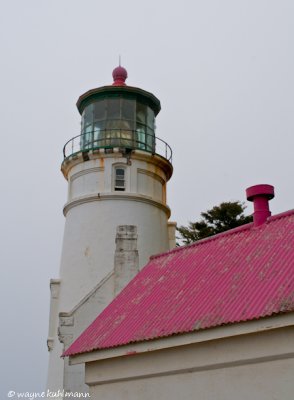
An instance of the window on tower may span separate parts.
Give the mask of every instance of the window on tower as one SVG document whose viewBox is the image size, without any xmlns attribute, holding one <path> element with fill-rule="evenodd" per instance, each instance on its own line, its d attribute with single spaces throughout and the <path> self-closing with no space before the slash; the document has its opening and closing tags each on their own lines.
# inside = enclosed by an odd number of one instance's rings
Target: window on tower
<svg viewBox="0 0 294 400">
<path fill-rule="evenodd" d="M 125 191 L 125 169 L 121 167 L 116 167 L 115 169 L 115 173 L 114 190 L 117 191 Z"/>
</svg>

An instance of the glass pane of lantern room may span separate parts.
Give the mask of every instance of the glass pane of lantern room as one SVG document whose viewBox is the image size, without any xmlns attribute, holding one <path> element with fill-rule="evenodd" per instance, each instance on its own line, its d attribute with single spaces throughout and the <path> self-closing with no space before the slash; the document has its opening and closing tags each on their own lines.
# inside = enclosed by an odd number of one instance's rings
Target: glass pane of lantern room
<svg viewBox="0 0 294 400">
<path fill-rule="evenodd" d="M 94 121 L 100 121 L 105 119 L 106 117 L 106 102 L 105 100 L 102 100 L 98 101 L 93 104 L 94 106 Z"/>
<path fill-rule="evenodd" d="M 122 129 L 122 133 L 125 137 L 126 135 L 131 138 L 133 134 L 134 127 L 135 111 L 135 101 L 130 99 L 122 99 L 121 106 L 121 118 L 122 120 L 120 128 Z"/>
<path fill-rule="evenodd" d="M 136 147 L 143 150 L 146 150 L 146 126 L 141 124 L 137 123 L 136 136 Z"/>
<path fill-rule="evenodd" d="M 81 148 L 83 149 L 87 149 L 91 147 L 92 138 L 93 124 L 93 103 L 85 108 L 82 118 L 82 129 L 81 144 Z"/>
<path fill-rule="evenodd" d="M 87 125 L 93 122 L 93 104 L 91 104 L 85 108 L 83 115 L 84 120 L 84 124 Z"/>
<path fill-rule="evenodd" d="M 103 147 L 105 144 L 103 140 L 103 131 L 105 126 L 106 112 L 106 100 L 101 100 L 94 103 L 93 117 L 94 119 L 93 140 L 93 147 Z"/>
<path fill-rule="evenodd" d="M 154 111 L 149 107 L 147 107 L 147 123 L 148 127 L 154 130 L 154 119 L 155 121 Z"/>
<path fill-rule="evenodd" d="M 137 102 L 136 108 L 136 118 L 137 122 L 142 124 L 146 125 L 147 109 L 146 105 L 145 105 L 141 103 Z"/>
<path fill-rule="evenodd" d="M 82 134 L 81 137 L 81 149 L 91 149 L 93 145 L 93 134 L 92 125 L 89 125 L 85 127 L 83 136 Z"/>
<path fill-rule="evenodd" d="M 105 121 L 101 120 L 103 121 L 95 121 L 94 124 L 93 137 L 94 147 L 101 147 L 105 146 L 105 141 L 103 140 L 105 136 Z"/>
<path fill-rule="evenodd" d="M 147 107 L 146 105 L 139 102 L 137 102 L 136 107 L 136 136 L 137 146 L 139 149 L 146 150 L 146 132 L 147 112 Z"/>
<path fill-rule="evenodd" d="M 121 99 L 119 98 L 111 98 L 107 99 L 107 114 L 105 130 L 105 137 L 107 138 L 106 145 L 109 146 L 115 146 L 119 145 L 120 131 L 121 127 L 120 126 L 120 107 Z"/>
<path fill-rule="evenodd" d="M 136 120 L 135 119 L 135 100 L 129 99 L 122 99 L 122 119 L 132 121 Z"/>
<path fill-rule="evenodd" d="M 147 137 L 146 150 L 151 152 L 154 153 L 155 151 L 155 138 L 153 129 L 147 128 Z"/>
<path fill-rule="evenodd" d="M 107 120 L 119 119 L 120 117 L 120 98 L 111 98 L 107 100 Z"/>
</svg>

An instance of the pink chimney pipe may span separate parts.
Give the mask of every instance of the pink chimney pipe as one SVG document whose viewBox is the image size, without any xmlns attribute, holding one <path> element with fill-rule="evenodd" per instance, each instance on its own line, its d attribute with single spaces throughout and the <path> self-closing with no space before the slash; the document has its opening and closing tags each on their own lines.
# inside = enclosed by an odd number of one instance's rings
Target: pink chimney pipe
<svg viewBox="0 0 294 400">
<path fill-rule="evenodd" d="M 259 185 L 252 186 L 246 189 L 246 195 L 248 201 L 252 201 L 254 206 L 254 211 L 253 218 L 254 226 L 259 226 L 266 222 L 267 218 L 271 216 L 271 213 L 269 207 L 269 202 L 274 196 L 274 187 L 270 185 L 266 184 L 261 184 Z"/>
</svg>

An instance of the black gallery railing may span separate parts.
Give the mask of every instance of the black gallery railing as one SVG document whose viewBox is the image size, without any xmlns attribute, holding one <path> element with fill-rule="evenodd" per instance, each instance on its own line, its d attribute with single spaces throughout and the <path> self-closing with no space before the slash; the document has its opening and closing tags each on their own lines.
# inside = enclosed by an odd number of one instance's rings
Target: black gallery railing
<svg viewBox="0 0 294 400">
<path fill-rule="evenodd" d="M 159 138 L 140 130 L 110 129 L 89 132 L 76 136 L 71 139 L 64 145 L 63 151 L 64 159 L 79 152 L 86 152 L 90 150 L 101 149 L 111 149 L 116 147 L 125 149 L 136 150 L 136 149 L 159 155 L 172 162 L 172 149 L 166 142 Z"/>
</svg>

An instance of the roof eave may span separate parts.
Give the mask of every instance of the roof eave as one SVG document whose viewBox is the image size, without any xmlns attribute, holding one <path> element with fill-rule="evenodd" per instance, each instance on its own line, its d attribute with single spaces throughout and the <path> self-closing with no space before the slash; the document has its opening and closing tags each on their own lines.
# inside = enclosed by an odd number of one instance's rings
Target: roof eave
<svg viewBox="0 0 294 400">
<path fill-rule="evenodd" d="M 86 92 L 80 96 L 76 104 L 81 115 L 85 107 L 85 106 L 99 98 L 105 96 L 113 94 L 127 94 L 135 96 L 139 98 L 145 99 L 145 101 L 149 103 L 155 114 L 155 116 L 160 112 L 161 108 L 160 100 L 156 96 L 149 92 L 139 88 L 131 86 L 125 85 L 127 86 L 117 86 L 110 85 L 92 89 Z"/>
<path fill-rule="evenodd" d="M 290 326 L 294 326 L 294 312 L 275 314 L 271 316 L 243 322 L 229 324 L 202 330 L 179 334 L 163 338 L 133 343 L 126 345 L 110 348 L 98 350 L 94 350 L 90 352 L 77 354 L 69 356 L 69 364 L 73 365 L 90 362 L 113 358 L 125 356 L 130 356 L 143 353 L 171 348 L 215 340 L 238 336 L 278 329 Z"/>
</svg>

